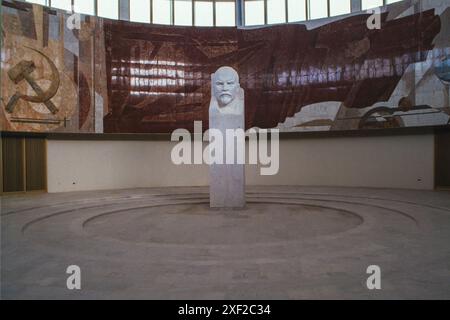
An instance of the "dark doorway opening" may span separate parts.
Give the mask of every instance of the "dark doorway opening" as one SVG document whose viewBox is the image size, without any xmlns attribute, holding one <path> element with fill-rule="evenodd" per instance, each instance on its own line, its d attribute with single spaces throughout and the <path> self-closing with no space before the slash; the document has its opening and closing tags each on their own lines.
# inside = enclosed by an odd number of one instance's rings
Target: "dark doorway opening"
<svg viewBox="0 0 450 320">
<path fill-rule="evenodd" d="M 435 144 L 436 151 L 435 158 L 435 183 L 437 188 L 450 188 L 450 129 L 446 130 L 439 130 L 436 132 L 435 139 L 436 143 Z"/>
<path fill-rule="evenodd" d="M 46 191 L 47 187 L 46 158 L 46 139 L 35 137 L 11 136 L 3 136 L 1 140 L 2 144 L 1 149 L 1 177 L 2 193 L 30 192 L 37 191 Z"/>
</svg>

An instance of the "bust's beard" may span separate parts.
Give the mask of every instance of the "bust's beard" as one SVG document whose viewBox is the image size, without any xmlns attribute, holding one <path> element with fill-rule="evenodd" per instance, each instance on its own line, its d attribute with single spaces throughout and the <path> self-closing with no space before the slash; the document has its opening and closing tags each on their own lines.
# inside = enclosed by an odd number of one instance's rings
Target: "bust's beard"
<svg viewBox="0 0 450 320">
<path fill-rule="evenodd" d="M 224 96 L 219 96 L 219 98 L 217 100 L 219 104 L 219 107 L 223 108 L 231 104 L 235 99 L 235 97 L 228 95 L 222 95 Z"/>
</svg>

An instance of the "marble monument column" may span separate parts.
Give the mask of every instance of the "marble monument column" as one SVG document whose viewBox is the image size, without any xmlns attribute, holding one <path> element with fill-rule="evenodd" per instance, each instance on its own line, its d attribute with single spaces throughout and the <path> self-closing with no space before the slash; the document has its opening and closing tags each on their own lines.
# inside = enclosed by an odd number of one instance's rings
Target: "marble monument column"
<svg viewBox="0 0 450 320">
<path fill-rule="evenodd" d="M 210 208 L 224 208 L 235 209 L 244 208 L 246 204 L 245 195 L 245 136 L 244 140 L 229 136 L 227 140 L 227 130 L 232 129 L 235 133 L 237 129 L 245 130 L 244 90 L 240 87 L 238 74 L 232 67 L 221 67 L 212 76 L 212 84 L 211 101 L 209 111 L 209 129 L 222 133 L 223 141 L 223 163 L 212 163 L 210 166 Z M 234 160 L 232 164 L 227 163 L 227 148 L 230 152 L 230 147 L 234 152 Z M 240 152 L 244 154 L 244 162 L 238 160 L 237 154 Z"/>
</svg>

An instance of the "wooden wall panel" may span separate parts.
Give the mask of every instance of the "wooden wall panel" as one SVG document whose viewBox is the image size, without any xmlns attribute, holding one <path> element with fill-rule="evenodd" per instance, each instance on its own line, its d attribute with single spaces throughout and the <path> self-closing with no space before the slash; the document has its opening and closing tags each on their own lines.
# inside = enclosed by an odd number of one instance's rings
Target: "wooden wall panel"
<svg viewBox="0 0 450 320">
<path fill-rule="evenodd" d="M 3 138 L 2 149 L 3 183 L 3 192 L 17 192 L 24 191 L 25 187 L 24 174 L 24 155 L 23 138 L 9 137 L 7 138 Z"/>
<path fill-rule="evenodd" d="M 441 132 L 436 134 L 436 160 L 435 158 L 436 164 L 436 187 L 450 187 L 450 132 Z"/>
<path fill-rule="evenodd" d="M 46 191 L 46 142 L 44 138 L 6 137 L 2 137 L 2 152 L 1 156 L 2 174 L 2 192 L 9 193 L 14 192 L 37 191 Z"/>
<path fill-rule="evenodd" d="M 40 191 L 46 189 L 46 165 L 45 144 L 45 140 L 36 138 L 27 138 L 26 141 L 26 191 Z"/>
</svg>

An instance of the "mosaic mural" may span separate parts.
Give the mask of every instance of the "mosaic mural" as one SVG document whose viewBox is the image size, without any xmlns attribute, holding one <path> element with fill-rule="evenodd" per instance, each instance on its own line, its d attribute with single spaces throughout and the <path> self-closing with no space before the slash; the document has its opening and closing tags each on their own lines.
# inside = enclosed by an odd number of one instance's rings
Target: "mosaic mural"
<svg viewBox="0 0 450 320">
<path fill-rule="evenodd" d="M 2 1 L 1 98 L 0 122 L 3 131 L 60 132 L 103 132 L 103 109 L 108 105 L 101 105 L 101 110 L 96 111 L 96 101 L 107 97 L 105 78 L 104 53 L 97 43 L 104 42 L 100 19 L 87 16 L 79 16 L 79 28 L 73 28 L 70 21 L 71 14 L 61 11 L 17 1 Z M 98 53 L 98 59 L 93 56 Z"/>
<path fill-rule="evenodd" d="M 13 131 L 99 132 L 112 133 L 169 133 L 178 128 L 193 130 L 193 121 L 202 120 L 207 130 L 211 74 L 221 65 L 228 65 L 239 71 L 241 85 L 246 93 L 246 127 L 279 128 L 283 131 L 324 131 L 448 125 L 450 117 L 450 1 L 430 0 L 426 1 L 404 1 L 382 8 L 379 28 L 369 29 L 366 23 L 373 14 L 365 12 L 303 23 L 250 28 L 202 28 L 149 25 L 82 16 L 76 25 L 72 14 L 15 1 L 2 1 L 2 105 L 0 116 L 2 130 Z"/>
</svg>

